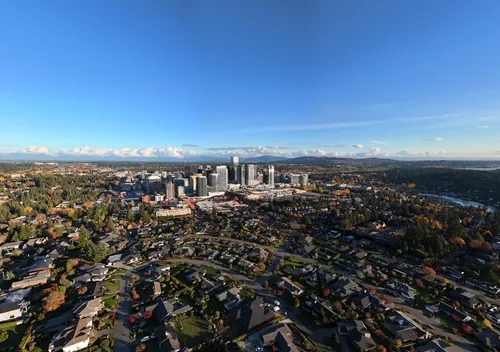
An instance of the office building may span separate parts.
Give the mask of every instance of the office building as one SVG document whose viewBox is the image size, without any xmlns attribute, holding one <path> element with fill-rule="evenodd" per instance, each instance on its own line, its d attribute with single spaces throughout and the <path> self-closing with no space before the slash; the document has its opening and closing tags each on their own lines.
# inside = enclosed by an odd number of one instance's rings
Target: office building
<svg viewBox="0 0 500 352">
<path fill-rule="evenodd" d="M 293 185 L 298 185 L 300 182 L 300 175 L 298 174 L 288 174 L 287 177 L 287 183 L 289 183 Z"/>
<path fill-rule="evenodd" d="M 228 179 L 229 183 L 233 183 L 237 182 L 237 167 L 239 166 L 230 166 L 228 169 Z"/>
<path fill-rule="evenodd" d="M 182 186 L 189 186 L 189 180 L 184 178 L 178 178 L 174 179 L 173 183 L 175 187 Z"/>
<path fill-rule="evenodd" d="M 218 179 L 218 175 L 217 173 L 213 173 L 208 176 L 208 186 L 213 187 L 216 189 L 217 187 Z"/>
<path fill-rule="evenodd" d="M 246 171 L 245 165 L 238 165 L 237 169 L 236 167 L 237 173 L 237 183 L 241 185 L 245 185 L 246 183 L 246 175 L 245 171 Z"/>
<path fill-rule="evenodd" d="M 264 183 L 264 175 L 262 173 L 258 173 L 257 178 L 257 183 L 260 184 Z"/>
<path fill-rule="evenodd" d="M 143 184 L 146 193 L 149 194 L 160 193 L 162 190 L 162 181 L 160 176 L 156 175 L 149 175 L 144 179 Z"/>
<path fill-rule="evenodd" d="M 177 195 L 177 197 L 181 198 L 185 196 L 185 187 L 181 185 L 180 185 L 176 187 Z"/>
<path fill-rule="evenodd" d="M 237 156 L 232 156 L 230 159 L 232 167 L 233 166 L 237 166 L 239 163 L 239 157 Z"/>
<path fill-rule="evenodd" d="M 223 165 L 224 166 L 217 166 L 216 169 L 218 176 L 216 189 L 219 191 L 224 191 L 227 189 L 228 185 L 228 171 L 227 166 Z"/>
<path fill-rule="evenodd" d="M 272 165 L 268 165 L 268 166 L 264 168 L 264 183 L 271 186 L 274 186 L 275 178 L 274 166 Z"/>
<path fill-rule="evenodd" d="M 166 200 L 173 200 L 175 197 L 175 188 L 174 184 L 169 182 L 169 183 L 166 184 L 166 193 L 165 191 L 166 196 Z"/>
<path fill-rule="evenodd" d="M 250 186 L 252 186 L 255 184 L 256 174 L 257 174 L 255 165 L 249 164 L 244 166 L 246 166 L 246 173 L 245 171 L 246 177 L 246 184 Z"/>
<path fill-rule="evenodd" d="M 308 174 L 301 174 L 299 177 L 299 183 L 302 187 L 303 186 L 308 184 Z"/>
<path fill-rule="evenodd" d="M 197 174 L 191 175 L 190 178 L 190 185 L 193 189 L 193 192 L 196 192 L 197 186 L 197 178 L 204 175 L 198 173 Z"/>
<path fill-rule="evenodd" d="M 208 196 L 208 189 L 207 178 L 204 176 L 198 176 L 196 179 L 196 195 L 200 197 L 203 197 Z"/>
</svg>

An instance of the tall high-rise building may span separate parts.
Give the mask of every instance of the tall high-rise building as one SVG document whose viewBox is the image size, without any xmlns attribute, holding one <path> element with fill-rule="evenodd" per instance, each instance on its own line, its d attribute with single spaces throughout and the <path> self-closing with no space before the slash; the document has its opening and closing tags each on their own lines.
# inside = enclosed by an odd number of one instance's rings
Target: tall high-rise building
<svg viewBox="0 0 500 352">
<path fill-rule="evenodd" d="M 264 168 L 264 183 L 270 185 L 270 186 L 274 186 L 275 174 L 273 165 L 268 165 L 268 166 Z"/>
<path fill-rule="evenodd" d="M 303 186 L 308 184 L 308 174 L 301 174 L 299 177 L 299 183 L 302 187 Z"/>
<path fill-rule="evenodd" d="M 178 185 L 176 189 L 177 191 L 177 195 L 180 199 L 181 198 L 185 196 L 185 187 L 180 185 L 179 186 Z"/>
<path fill-rule="evenodd" d="M 228 185 L 228 171 L 227 166 L 223 165 L 224 166 L 217 166 L 216 169 L 218 176 L 216 189 L 219 191 L 224 191 L 227 189 Z"/>
<path fill-rule="evenodd" d="M 208 176 L 208 184 L 209 186 L 217 188 L 218 179 L 218 175 L 217 173 L 213 173 Z"/>
<path fill-rule="evenodd" d="M 255 165 L 249 164 L 246 165 L 246 184 L 250 186 L 252 186 L 255 184 L 256 174 L 256 170 L 257 172 Z"/>
<path fill-rule="evenodd" d="M 196 179 L 196 195 L 202 197 L 207 196 L 208 194 L 208 189 L 207 178 L 204 176 L 198 176 Z"/>
<path fill-rule="evenodd" d="M 170 182 L 166 184 L 166 200 L 173 200 L 175 197 L 175 187 L 173 183 Z"/>
<path fill-rule="evenodd" d="M 182 186 L 188 186 L 189 184 L 189 180 L 187 179 L 181 178 L 177 178 L 173 180 L 173 183 L 175 187 Z"/>
<path fill-rule="evenodd" d="M 197 174 L 191 175 L 190 178 L 190 185 L 193 189 L 193 192 L 195 192 L 197 187 L 197 178 L 204 175 L 198 173 Z"/>
<path fill-rule="evenodd" d="M 149 175 L 143 180 L 143 184 L 145 189 L 146 194 L 152 194 L 161 192 L 163 187 L 162 186 L 162 181 L 160 176 L 154 175 Z"/>
<path fill-rule="evenodd" d="M 245 185 L 246 183 L 246 175 L 245 171 L 246 171 L 245 165 L 238 165 L 237 169 L 236 167 L 237 179 L 237 183 L 241 185 Z"/>
<path fill-rule="evenodd" d="M 235 166 L 230 166 L 228 169 L 228 181 L 231 183 L 233 183 L 237 181 L 237 171 L 238 167 L 237 165 Z"/>
<path fill-rule="evenodd" d="M 239 163 L 239 157 L 237 156 L 232 156 L 230 159 L 232 167 L 233 166 L 237 166 Z"/>
</svg>

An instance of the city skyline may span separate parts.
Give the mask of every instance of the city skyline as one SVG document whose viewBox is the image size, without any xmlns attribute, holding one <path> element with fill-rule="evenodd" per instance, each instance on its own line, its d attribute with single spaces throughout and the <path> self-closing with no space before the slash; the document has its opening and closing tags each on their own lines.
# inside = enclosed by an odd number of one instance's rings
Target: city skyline
<svg viewBox="0 0 500 352">
<path fill-rule="evenodd" d="M 287 158 L 306 156 L 371 157 L 401 159 L 500 159 L 500 105 L 497 98 L 500 91 L 500 69 L 497 64 L 500 52 L 493 44 L 500 31 L 500 2 L 484 1 L 480 6 L 466 2 L 372 2 L 360 0 L 347 3 L 258 2 L 238 3 L 224 2 L 223 11 L 217 11 L 212 4 L 198 2 L 194 12 L 191 5 L 154 1 L 144 4 L 132 1 L 102 3 L 97 1 L 58 3 L 29 1 L 29 7 L 9 1 L 0 4 L 0 41 L 7 55 L 2 55 L 0 74 L 0 118 L 3 134 L 0 143 L 0 160 L 149 160 L 153 161 L 226 160 L 234 154 L 244 159 L 268 155 Z"/>
</svg>

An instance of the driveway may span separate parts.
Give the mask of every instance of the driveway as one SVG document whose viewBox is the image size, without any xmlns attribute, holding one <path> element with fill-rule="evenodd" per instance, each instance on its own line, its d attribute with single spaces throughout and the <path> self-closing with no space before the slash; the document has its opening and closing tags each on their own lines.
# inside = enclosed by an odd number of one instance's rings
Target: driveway
<svg viewBox="0 0 500 352">
<path fill-rule="evenodd" d="M 130 289 L 131 288 L 126 285 L 130 277 L 129 275 L 125 275 L 120 278 L 119 299 L 117 308 L 116 312 L 115 329 L 114 333 L 115 339 L 114 352 L 127 352 L 131 350 L 130 341 L 130 330 L 128 326 L 128 321 L 131 312 Z"/>
</svg>

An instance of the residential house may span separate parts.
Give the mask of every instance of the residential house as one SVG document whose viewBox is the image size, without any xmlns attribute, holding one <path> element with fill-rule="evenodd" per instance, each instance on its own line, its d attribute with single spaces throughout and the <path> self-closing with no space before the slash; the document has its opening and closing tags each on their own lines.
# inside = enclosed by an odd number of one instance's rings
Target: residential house
<svg viewBox="0 0 500 352">
<path fill-rule="evenodd" d="M 425 331 L 421 325 L 417 322 L 416 318 L 414 318 L 408 314 L 400 311 L 394 311 L 388 316 L 388 320 L 382 324 L 385 330 L 395 339 L 401 340 L 405 347 L 413 345 L 418 341 L 428 339 L 432 336 L 429 332 Z"/>
<path fill-rule="evenodd" d="M 53 352 L 61 351 L 66 352 L 75 352 L 87 348 L 90 343 L 91 334 L 93 326 L 92 323 L 92 318 L 88 317 L 89 318 L 82 318 L 77 320 L 75 324 L 69 326 L 54 336 L 49 346 L 48 351 Z"/>
<path fill-rule="evenodd" d="M 200 286 L 200 292 L 203 294 L 210 294 L 211 292 L 219 287 L 220 287 L 217 283 L 210 280 L 206 278 L 202 278 Z"/>
<path fill-rule="evenodd" d="M 76 305 L 72 311 L 74 316 L 80 318 L 92 318 L 98 315 L 98 313 L 105 307 L 100 297 L 94 299 L 82 302 Z"/>
<path fill-rule="evenodd" d="M 221 302 L 226 310 L 230 310 L 240 303 L 241 302 L 240 298 L 239 293 L 242 289 L 238 287 L 234 287 L 230 289 L 220 293 L 215 296 L 217 300 L 217 301 Z"/>
<path fill-rule="evenodd" d="M 356 292 L 360 291 L 361 287 L 355 282 L 352 279 L 348 278 L 341 278 L 329 286 L 331 293 L 332 294 L 337 297 L 344 298 L 345 298 L 351 295 Z"/>
<path fill-rule="evenodd" d="M 89 299 L 94 299 L 102 297 L 105 293 L 106 291 L 105 283 L 103 282 L 95 282 L 88 285 L 87 286 L 87 291 L 85 297 Z"/>
<path fill-rule="evenodd" d="M 48 320 L 44 324 L 36 326 L 35 331 L 40 334 L 53 333 L 60 331 L 65 328 L 68 324 L 69 319 L 69 315 L 70 314 L 66 313 L 62 315 Z"/>
<path fill-rule="evenodd" d="M 466 352 L 470 350 L 465 349 L 449 341 L 440 339 L 436 339 L 428 342 L 422 345 L 415 347 L 414 351 L 417 352 Z"/>
<path fill-rule="evenodd" d="M 307 307 L 313 312 L 320 317 L 325 316 L 326 319 L 330 320 L 338 316 L 331 304 L 328 300 L 321 299 L 316 296 L 311 294 L 305 298 L 304 302 Z"/>
<path fill-rule="evenodd" d="M 387 285 L 394 291 L 402 297 L 406 299 L 414 299 L 416 294 L 414 289 L 412 287 L 405 283 L 395 280 L 391 280 Z"/>
<path fill-rule="evenodd" d="M 50 258 L 41 258 L 35 261 L 35 262 L 28 270 L 29 273 L 35 273 L 43 271 L 49 271 L 54 268 L 53 260 Z"/>
<path fill-rule="evenodd" d="M 254 249 L 248 253 L 248 258 L 256 262 L 262 262 L 268 259 L 269 253 L 264 249 L 259 247 Z"/>
<path fill-rule="evenodd" d="M 389 304 L 379 297 L 375 295 L 370 293 L 365 292 L 357 295 L 353 300 L 357 307 L 362 311 L 369 309 L 375 311 L 379 309 L 385 310 L 393 307 L 393 304 Z"/>
<path fill-rule="evenodd" d="M 238 261 L 237 265 L 247 270 L 249 270 L 255 267 L 255 264 L 243 258 L 242 258 Z"/>
<path fill-rule="evenodd" d="M 172 323 L 168 322 L 164 322 L 160 324 L 157 330 L 157 340 L 159 349 L 167 351 L 177 352 L 181 350 L 181 347 L 175 327 Z"/>
<path fill-rule="evenodd" d="M 0 323 L 10 321 L 18 320 L 22 320 L 27 314 L 29 310 L 30 302 L 23 299 L 19 301 L 12 301 L 6 299 L 4 302 L 0 303 Z"/>
<path fill-rule="evenodd" d="M 487 318 L 492 322 L 498 325 L 500 325 L 500 311 L 492 311 L 494 312 L 490 312 L 487 314 Z"/>
<path fill-rule="evenodd" d="M 155 315 L 158 321 L 163 321 L 172 317 L 178 316 L 179 315 L 184 314 L 193 309 L 190 305 L 184 305 L 178 302 L 176 298 L 172 298 L 165 300 L 158 298 L 157 303 L 154 309 Z"/>
<path fill-rule="evenodd" d="M 160 282 L 156 281 L 154 281 L 153 284 L 153 296 L 156 297 L 157 297 L 162 294 L 162 288 Z"/>
<path fill-rule="evenodd" d="M 471 291 L 468 290 L 461 287 L 457 287 L 456 289 L 451 292 L 449 292 L 449 296 L 454 299 L 458 301 L 462 305 L 469 308 L 475 309 L 480 307 L 481 303 L 477 297 L 476 294 Z"/>
<path fill-rule="evenodd" d="M 46 284 L 49 279 L 51 275 L 50 271 L 38 271 L 40 272 L 35 272 L 28 275 L 24 277 L 18 281 L 12 282 L 10 290 L 12 291 L 15 290 L 27 288 L 35 286 L 40 285 Z"/>
<path fill-rule="evenodd" d="M 349 320 L 344 322 L 337 324 L 337 330 L 338 334 L 342 336 L 346 336 L 355 349 L 359 351 L 371 351 L 375 350 L 377 345 L 371 336 L 370 332 L 362 321 L 358 320 Z"/>
<path fill-rule="evenodd" d="M 196 269 L 192 269 L 185 277 L 187 281 L 191 284 L 195 282 L 199 279 L 203 278 L 205 276 L 205 272 Z"/>
<path fill-rule="evenodd" d="M 301 295 L 304 291 L 300 286 L 294 283 L 289 279 L 286 277 L 281 277 L 281 280 L 277 282 L 277 286 L 282 289 L 288 292 L 293 296 L 297 296 Z"/>
<path fill-rule="evenodd" d="M 15 250 L 20 250 L 22 242 L 23 241 L 19 241 L 15 242 L 11 242 L 0 245 L 0 253 L 10 253 L 14 251 Z"/>
<path fill-rule="evenodd" d="M 483 330 L 479 332 L 475 332 L 474 335 L 481 345 L 485 347 L 486 350 L 496 350 L 496 351 L 500 350 L 500 337 L 499 333 L 495 330 L 491 329 L 483 329 Z"/>
<path fill-rule="evenodd" d="M 261 345 L 264 347 L 272 348 L 282 352 L 298 352 L 301 350 L 293 343 L 293 336 L 292 332 L 289 327 L 285 324 L 275 324 L 258 333 L 260 340 Z"/>
<path fill-rule="evenodd" d="M 456 309 L 450 305 L 444 302 L 440 301 L 438 305 L 438 312 L 445 314 L 453 318 L 462 322 L 467 322 L 473 319 L 470 316 L 463 312 Z M 426 306 L 426 310 L 430 310 L 427 308 Z"/>
<path fill-rule="evenodd" d="M 104 264 L 100 263 L 95 263 L 97 264 L 84 265 L 78 268 L 80 275 L 72 280 L 78 282 L 96 282 L 105 280 L 109 271 Z"/>
<path fill-rule="evenodd" d="M 174 251 L 173 254 L 178 257 L 182 258 L 187 257 L 191 257 L 194 253 L 194 249 L 190 247 L 182 247 L 184 248 L 179 248 Z"/>
<path fill-rule="evenodd" d="M 257 327 L 263 326 L 266 323 L 276 317 L 276 315 L 269 304 L 266 304 L 261 297 L 257 296 L 253 298 L 245 300 L 230 310 L 229 315 L 230 318 L 242 326 L 245 331 L 250 331 Z"/>
</svg>

